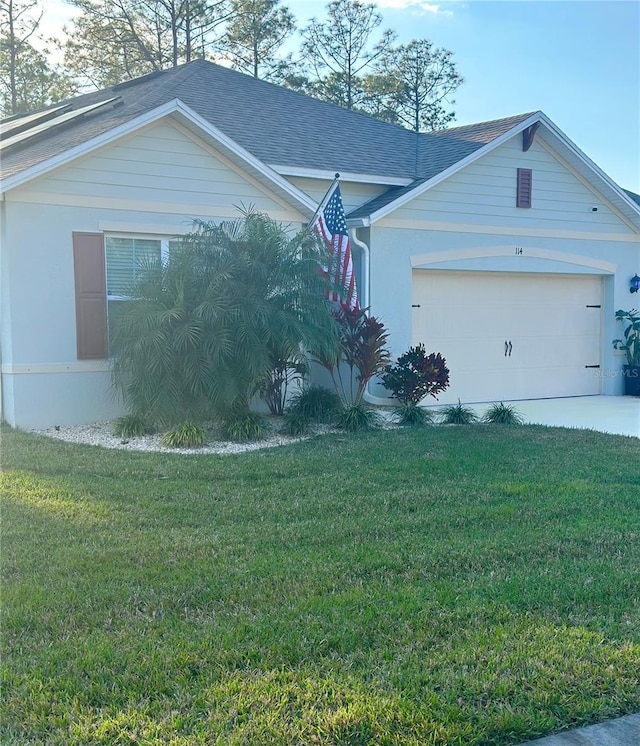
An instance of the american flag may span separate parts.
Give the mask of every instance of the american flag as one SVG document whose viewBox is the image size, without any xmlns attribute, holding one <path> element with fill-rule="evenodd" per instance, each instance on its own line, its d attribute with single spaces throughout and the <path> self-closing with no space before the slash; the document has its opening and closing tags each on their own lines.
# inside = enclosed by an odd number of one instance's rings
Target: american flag
<svg viewBox="0 0 640 746">
<path fill-rule="evenodd" d="M 349 239 L 346 221 L 339 185 L 337 181 L 328 194 L 311 227 L 313 232 L 319 241 L 326 246 L 330 257 L 329 266 L 323 268 L 326 275 L 333 287 L 332 295 L 335 302 L 339 302 L 353 310 L 358 308 L 358 300 Z"/>
</svg>

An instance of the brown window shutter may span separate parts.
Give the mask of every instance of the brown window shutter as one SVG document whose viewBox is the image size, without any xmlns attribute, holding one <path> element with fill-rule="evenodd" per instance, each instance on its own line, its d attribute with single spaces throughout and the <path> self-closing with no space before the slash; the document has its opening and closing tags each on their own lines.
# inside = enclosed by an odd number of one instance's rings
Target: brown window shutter
<svg viewBox="0 0 640 746">
<path fill-rule="evenodd" d="M 104 359 L 108 357 L 107 344 L 107 313 L 104 238 L 102 233 L 73 232 L 73 247 L 75 282 L 76 306 L 77 359 Z"/>
<path fill-rule="evenodd" d="M 517 188 L 516 207 L 530 208 L 532 204 L 532 169 L 517 168 Z"/>
</svg>

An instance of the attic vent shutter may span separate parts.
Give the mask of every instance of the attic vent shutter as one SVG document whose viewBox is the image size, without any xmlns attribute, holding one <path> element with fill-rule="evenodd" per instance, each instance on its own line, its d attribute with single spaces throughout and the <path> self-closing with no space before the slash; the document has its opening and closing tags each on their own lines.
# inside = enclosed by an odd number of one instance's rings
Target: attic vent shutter
<svg viewBox="0 0 640 746">
<path fill-rule="evenodd" d="M 530 208 L 532 203 L 532 169 L 527 169 L 517 168 L 517 187 L 516 206 L 523 208 Z"/>
<path fill-rule="evenodd" d="M 102 233 L 73 232 L 73 247 L 75 282 L 76 312 L 77 356 L 79 360 L 88 359 L 107 359 L 107 315 L 104 240 Z"/>
</svg>

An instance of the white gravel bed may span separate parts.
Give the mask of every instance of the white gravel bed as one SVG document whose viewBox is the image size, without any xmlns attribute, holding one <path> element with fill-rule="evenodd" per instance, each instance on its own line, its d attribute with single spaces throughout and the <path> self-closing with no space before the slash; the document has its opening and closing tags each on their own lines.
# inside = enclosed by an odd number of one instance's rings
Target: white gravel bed
<svg viewBox="0 0 640 746">
<path fill-rule="evenodd" d="M 113 435 L 114 422 L 100 422 L 91 424 L 74 426 L 59 426 L 43 429 L 33 429 L 34 433 L 72 443 L 94 445 L 106 448 L 134 451 L 157 452 L 191 455 L 212 454 L 235 454 L 288 445 L 310 439 L 318 435 L 337 431 L 327 426 L 317 425 L 309 435 L 294 437 L 286 436 L 277 432 L 281 424 L 281 418 L 267 418 L 270 430 L 266 437 L 258 441 L 243 443 L 215 440 L 213 439 L 204 446 L 192 449 L 167 447 L 161 443 L 162 433 L 137 437 L 123 438 Z M 394 427 L 387 414 L 381 412 L 384 428 Z"/>
<path fill-rule="evenodd" d="M 114 422 L 99 422 L 87 425 L 71 426 L 60 426 L 44 429 L 36 429 L 31 432 L 72 443 L 94 445 L 106 448 L 136 451 L 174 453 L 190 455 L 209 454 L 234 454 L 287 445 L 314 437 L 315 433 L 300 437 L 290 437 L 278 433 L 275 428 L 265 438 L 258 441 L 243 443 L 212 440 L 204 446 L 196 448 L 173 448 L 165 446 L 161 443 L 162 433 L 137 437 L 123 438 L 113 435 Z"/>
</svg>

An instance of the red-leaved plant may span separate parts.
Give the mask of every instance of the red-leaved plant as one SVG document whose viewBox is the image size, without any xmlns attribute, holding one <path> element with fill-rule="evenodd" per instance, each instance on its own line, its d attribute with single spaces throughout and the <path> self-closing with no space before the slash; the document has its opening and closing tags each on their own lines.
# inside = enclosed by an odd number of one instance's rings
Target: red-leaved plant
<svg viewBox="0 0 640 746">
<path fill-rule="evenodd" d="M 381 321 L 374 317 L 368 315 L 368 309 L 353 309 L 343 306 L 332 313 L 337 325 L 339 342 L 337 348 L 331 353 L 315 353 L 315 359 L 329 372 L 336 391 L 344 407 L 360 406 L 368 382 L 386 369 L 390 358 L 386 345 L 388 333 Z M 345 365 L 348 370 L 348 380 L 344 379 L 343 372 Z"/>
<path fill-rule="evenodd" d="M 407 405 L 412 403 L 417 405 L 423 398 L 429 395 L 437 399 L 437 394 L 449 387 L 449 370 L 446 366 L 446 360 L 438 353 L 432 353 L 427 356 L 424 344 L 420 343 L 399 357 L 396 364 L 387 366 L 381 378 L 384 386 L 392 392 L 393 397 L 399 400 L 402 404 Z"/>
</svg>

